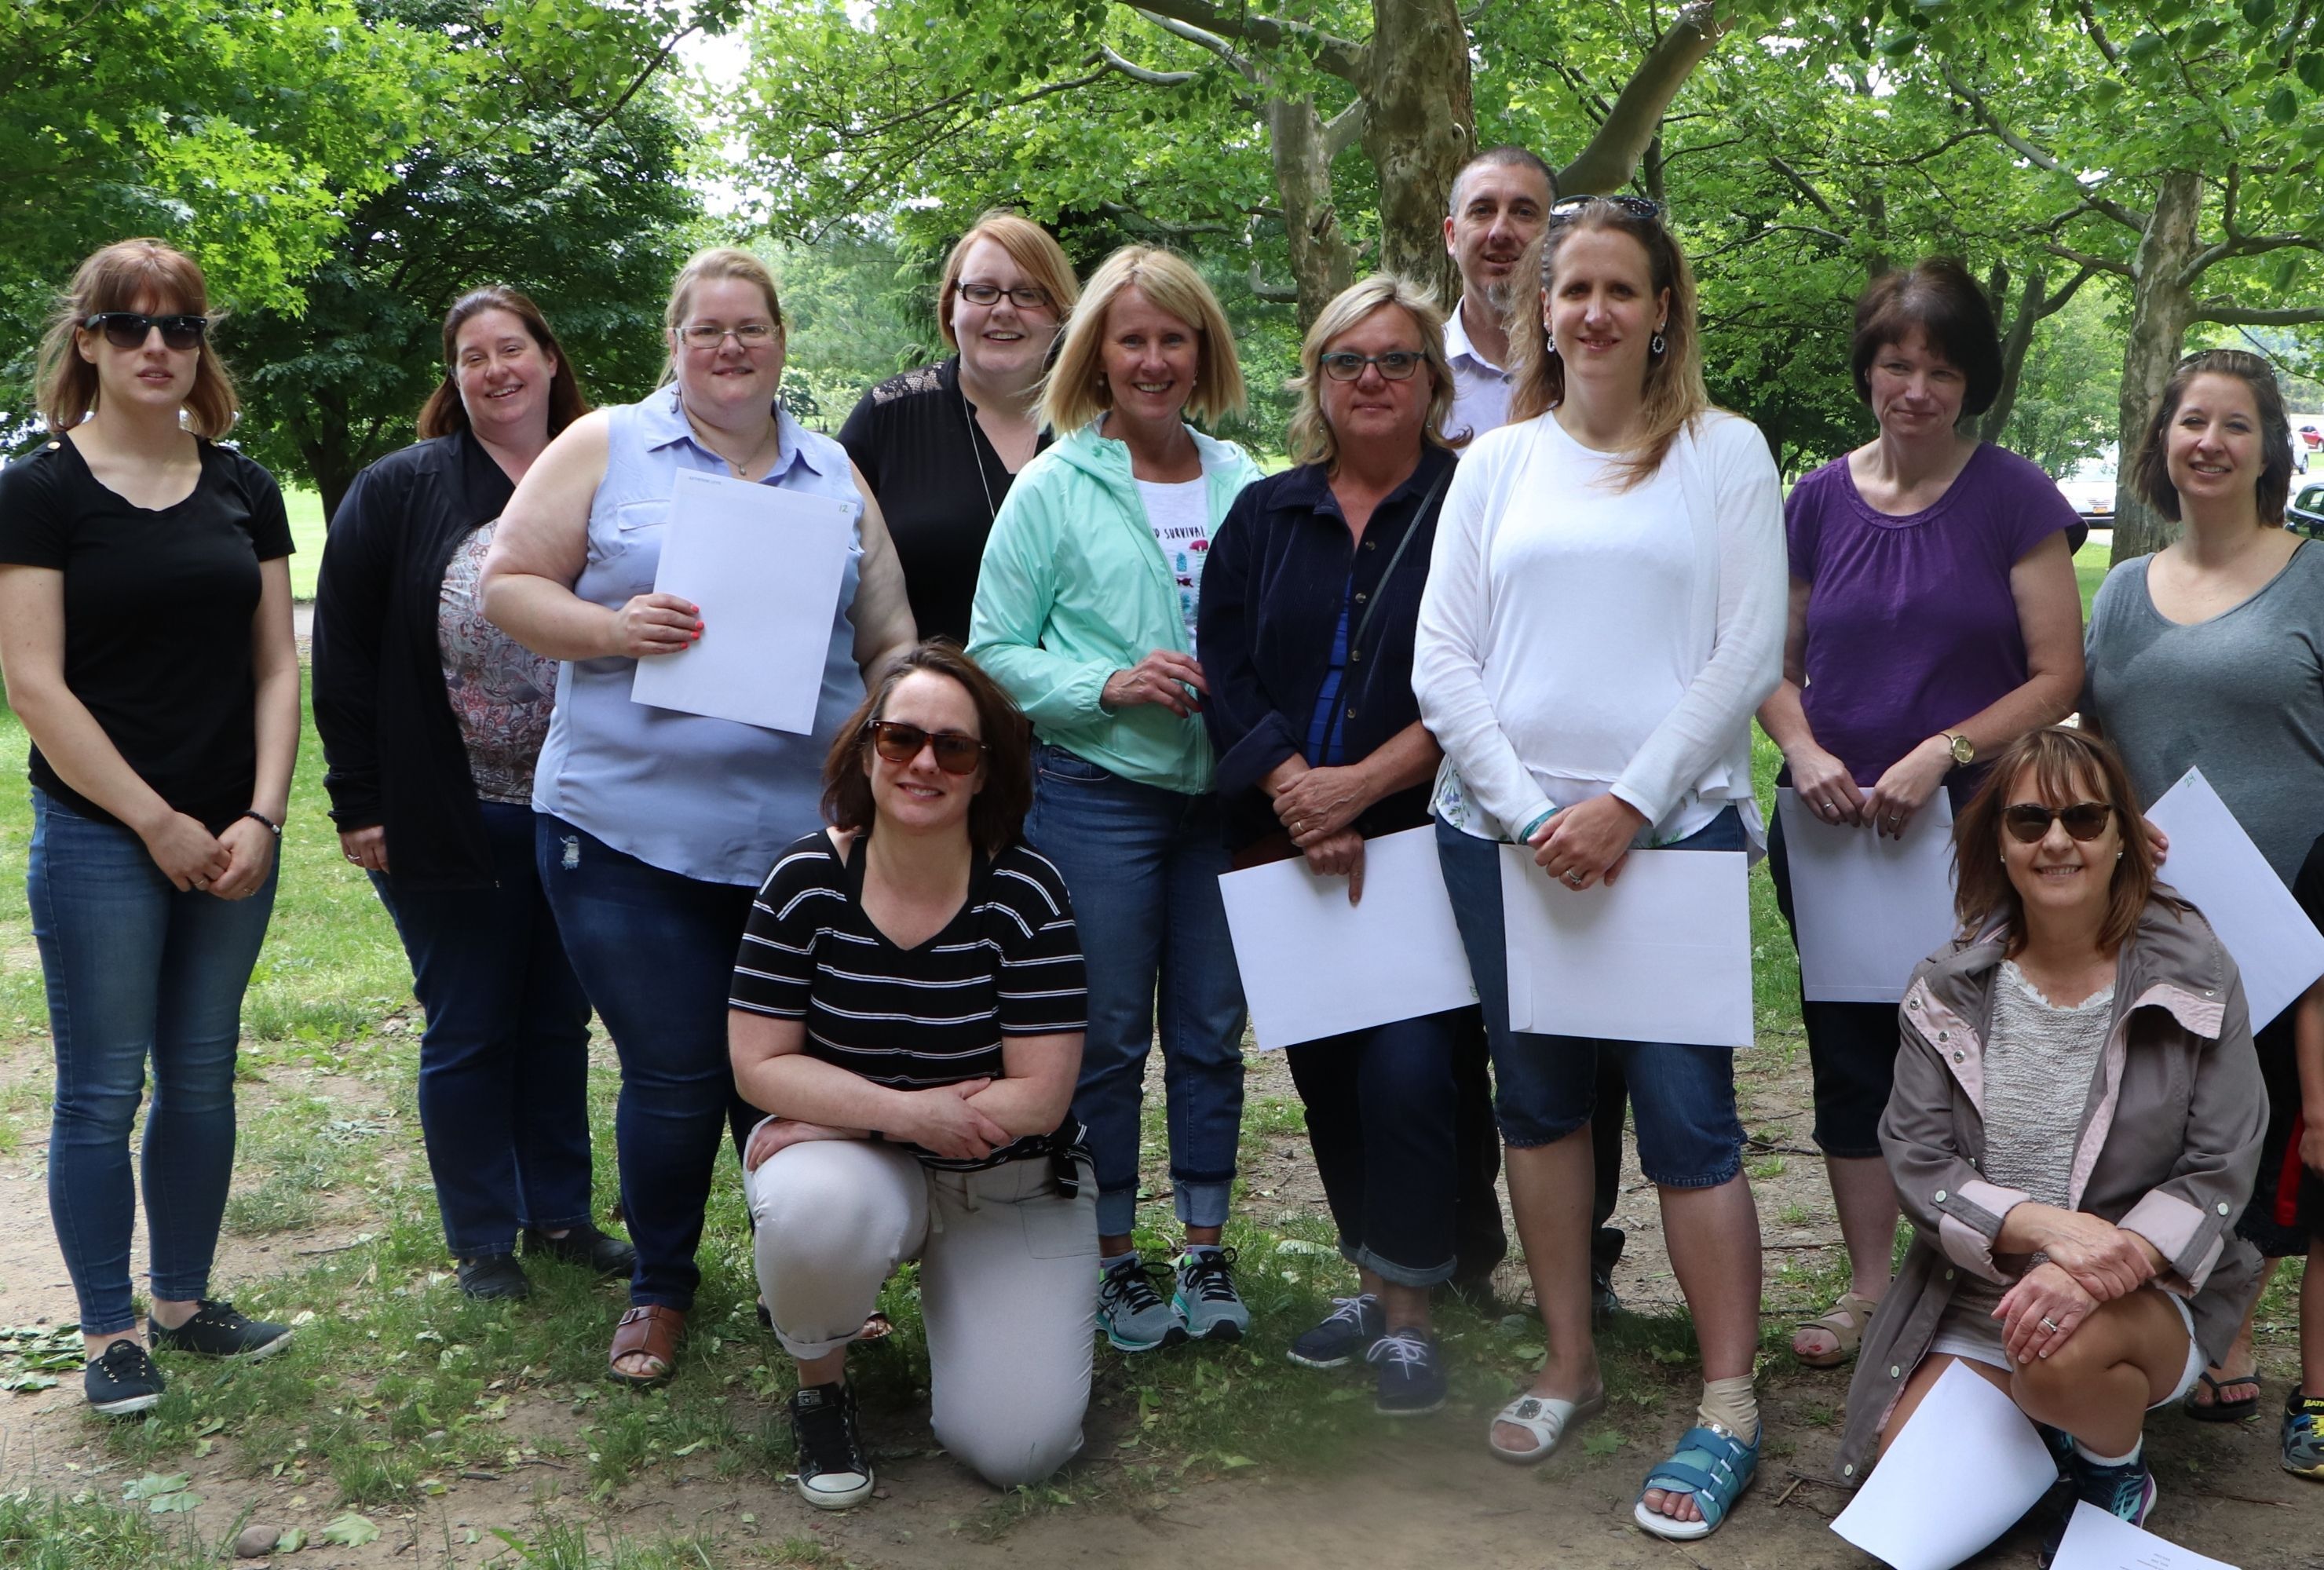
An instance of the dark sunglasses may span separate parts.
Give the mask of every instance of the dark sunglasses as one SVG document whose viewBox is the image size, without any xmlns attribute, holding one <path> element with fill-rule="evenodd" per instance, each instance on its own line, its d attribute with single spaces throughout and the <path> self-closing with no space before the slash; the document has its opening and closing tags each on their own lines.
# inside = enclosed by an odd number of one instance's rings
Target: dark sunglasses
<svg viewBox="0 0 2324 1570">
<path fill-rule="evenodd" d="M 1363 355 L 1342 350 L 1322 355 L 1319 363 L 1325 375 L 1334 381 L 1351 382 L 1360 380 L 1366 366 L 1375 366 L 1385 380 L 1396 381 L 1410 379 L 1425 362 L 1425 354 L 1409 351 L 1392 351 L 1378 355 Z"/>
<path fill-rule="evenodd" d="M 975 772 L 982 761 L 987 744 L 973 737 L 954 732 L 932 732 L 907 723 L 875 720 L 867 727 L 879 757 L 893 764 L 908 765 L 917 758 L 924 747 L 932 748 L 938 767 L 946 774 L 964 777 Z"/>
<path fill-rule="evenodd" d="M 2077 841 L 2090 841 L 2103 833 L 2114 816 L 2116 809 L 2107 803 L 2087 801 L 2060 809 L 2030 803 L 2011 803 L 2003 810 L 2003 823 L 2011 836 L 2021 842 L 2035 843 L 2046 837 L 2052 820 L 2062 822 L 2070 837 Z"/>
<path fill-rule="evenodd" d="M 152 329 L 160 329 L 165 347 L 179 351 L 196 349 L 203 343 L 208 323 L 205 317 L 194 314 L 150 315 L 118 311 L 92 314 L 81 325 L 86 330 L 100 332 L 110 345 L 126 350 L 143 347 Z"/>
<path fill-rule="evenodd" d="M 1604 203 L 1614 207 L 1628 216 L 1646 222 L 1659 220 L 1663 210 L 1660 205 L 1649 199 L 1629 195 L 1594 195 L 1566 197 L 1552 203 L 1547 215 L 1549 221 L 1554 223 L 1569 219 L 1589 209 L 1593 204 Z"/>
</svg>

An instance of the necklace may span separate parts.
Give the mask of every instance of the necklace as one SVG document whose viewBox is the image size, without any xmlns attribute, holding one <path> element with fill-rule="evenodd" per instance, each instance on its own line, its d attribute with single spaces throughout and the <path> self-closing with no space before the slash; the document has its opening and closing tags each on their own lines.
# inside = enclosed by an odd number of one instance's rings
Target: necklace
<svg viewBox="0 0 2324 1570">
<path fill-rule="evenodd" d="M 689 410 L 686 410 L 681 399 L 681 410 L 697 443 L 721 459 L 731 468 L 737 478 L 747 480 L 751 478 L 750 470 L 771 438 L 779 441 L 779 422 L 770 422 L 770 426 L 742 460 L 730 458 L 709 441 Z"/>
<path fill-rule="evenodd" d="M 992 498 L 981 449 L 978 444 L 975 420 L 964 390 L 959 389 L 956 381 L 955 389 L 959 393 L 971 450 L 972 458 L 988 509 L 989 521 L 997 521 L 997 507 Z"/>
</svg>

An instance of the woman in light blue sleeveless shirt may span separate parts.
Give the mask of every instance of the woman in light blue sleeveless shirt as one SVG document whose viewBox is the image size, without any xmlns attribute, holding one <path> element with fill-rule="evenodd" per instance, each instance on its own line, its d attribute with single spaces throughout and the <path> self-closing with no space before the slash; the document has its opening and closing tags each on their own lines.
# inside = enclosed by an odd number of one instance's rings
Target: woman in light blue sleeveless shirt
<svg viewBox="0 0 2324 1570">
<path fill-rule="evenodd" d="M 617 1132 L 622 1207 L 638 1253 L 629 1308 L 614 1336 L 609 1367 L 615 1380 L 645 1384 L 669 1378 L 700 1274 L 694 1262 L 723 1123 L 741 1140 L 759 1116 L 734 1097 L 725 1042 L 728 981 L 752 895 L 780 848 L 819 823 L 820 766 L 839 725 L 865 693 L 864 676 L 916 639 L 903 580 L 876 504 L 836 442 L 805 430 L 775 404 L 786 345 L 776 289 L 763 265 L 745 252 L 702 252 L 678 274 L 666 315 L 673 380 L 642 401 L 585 416 L 547 448 L 511 500 L 484 571 L 485 613 L 526 647 L 565 662 L 535 783 L 540 871 L 570 957 L 622 1063 Z M 802 736 L 638 703 L 629 695 L 639 659 L 680 657 L 703 630 L 696 606 L 653 588 L 674 483 L 688 469 L 838 500 L 856 513 L 856 532 L 833 619 L 813 734 Z"/>
</svg>

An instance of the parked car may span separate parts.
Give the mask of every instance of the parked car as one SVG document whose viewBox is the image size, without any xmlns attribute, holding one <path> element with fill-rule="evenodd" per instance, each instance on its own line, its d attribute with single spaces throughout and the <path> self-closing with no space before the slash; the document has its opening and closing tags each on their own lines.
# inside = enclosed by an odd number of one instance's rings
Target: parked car
<svg viewBox="0 0 2324 1570">
<path fill-rule="evenodd" d="M 2284 524 L 2287 528 L 2310 537 L 2324 538 L 2324 483 L 2311 483 L 2303 486 L 2296 492 L 2286 510 Z"/>
<path fill-rule="evenodd" d="M 2057 481 L 2058 489 L 2088 526 L 2111 528 L 2114 519 L 2117 478 L 2116 467 L 2110 459 L 2086 461 L 2077 465 L 2063 478 Z"/>
</svg>

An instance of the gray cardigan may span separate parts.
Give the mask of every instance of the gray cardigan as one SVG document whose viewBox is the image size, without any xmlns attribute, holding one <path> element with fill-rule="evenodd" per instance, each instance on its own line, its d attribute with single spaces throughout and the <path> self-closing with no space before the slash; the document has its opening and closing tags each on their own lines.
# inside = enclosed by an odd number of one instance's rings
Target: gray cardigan
<svg viewBox="0 0 2324 1570">
<path fill-rule="evenodd" d="M 2198 1343 L 2214 1362 L 2231 1341 L 2261 1262 L 2255 1249 L 2228 1231 L 2253 1189 L 2268 1109 L 2238 972 L 2205 920 L 2160 885 L 2118 957 L 2114 1018 L 2085 1102 L 2071 1172 L 2071 1205 L 2141 1235 L 2167 1262 L 2153 1284 L 2188 1300 Z M 1902 1206 L 1916 1232 L 1905 1262 L 1865 1335 L 1849 1391 L 1838 1472 L 1851 1485 L 1867 1471 L 1887 1416 L 1932 1342 L 1961 1271 L 2006 1285 L 2023 1273 L 2024 1258 L 1992 1253 L 2006 1212 L 2028 1196 L 1983 1180 L 1982 1061 L 2004 945 L 1997 931 L 1951 943 L 1918 967 L 1900 1011 L 1901 1043 L 1880 1138 Z"/>
</svg>

